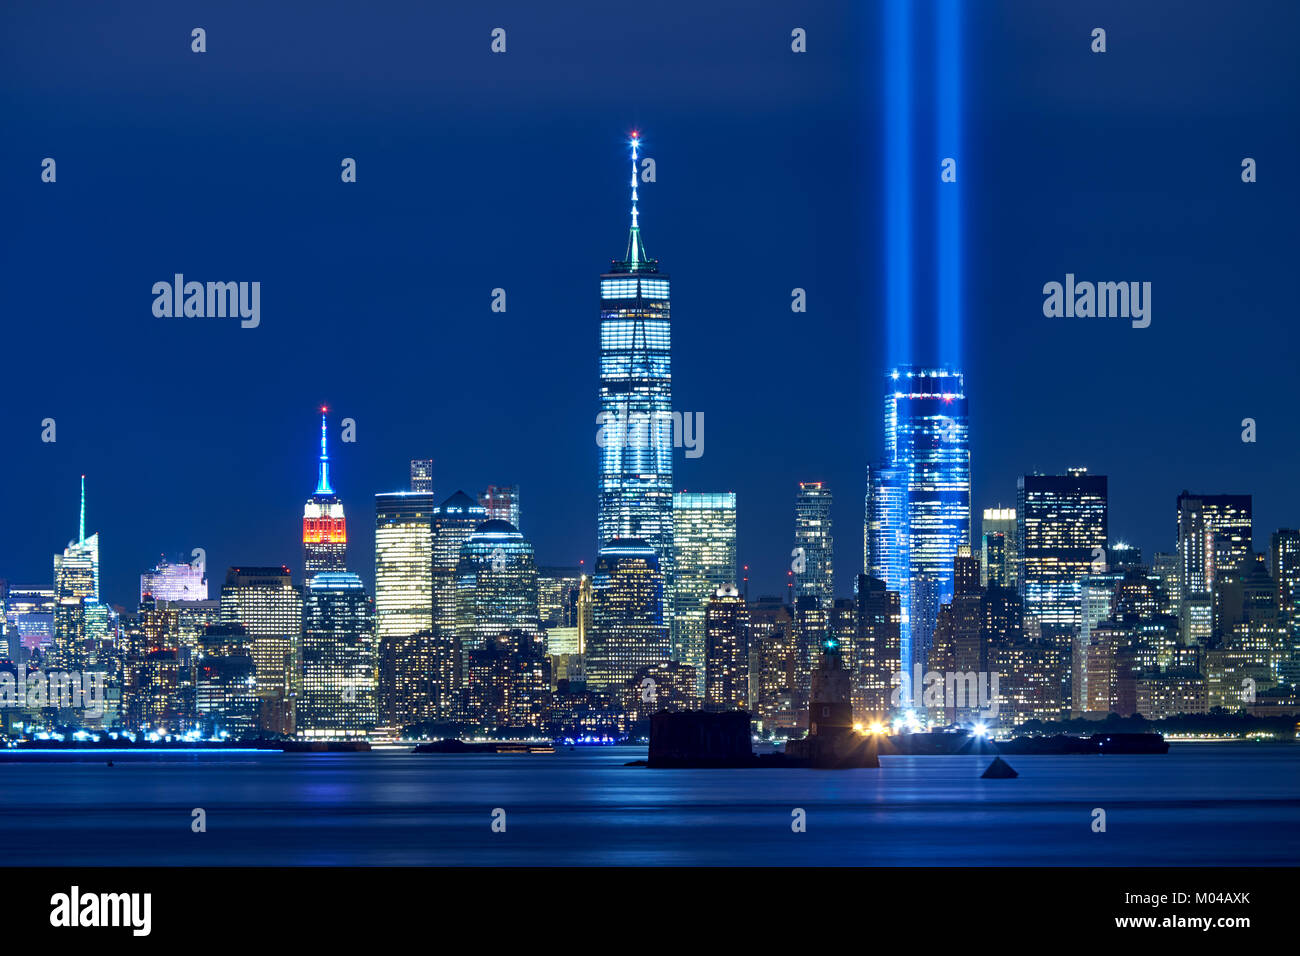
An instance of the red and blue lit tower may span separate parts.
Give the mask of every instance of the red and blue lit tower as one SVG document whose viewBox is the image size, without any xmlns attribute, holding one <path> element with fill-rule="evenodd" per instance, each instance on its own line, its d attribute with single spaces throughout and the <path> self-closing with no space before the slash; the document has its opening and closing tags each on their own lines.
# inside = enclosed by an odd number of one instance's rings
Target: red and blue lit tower
<svg viewBox="0 0 1300 956">
<path fill-rule="evenodd" d="M 342 571 L 346 569 L 346 524 L 342 503 L 330 486 L 327 441 L 327 408 L 322 406 L 318 487 L 306 503 L 303 516 L 303 533 L 305 580 L 309 582 L 315 574 L 322 571 Z"/>
</svg>

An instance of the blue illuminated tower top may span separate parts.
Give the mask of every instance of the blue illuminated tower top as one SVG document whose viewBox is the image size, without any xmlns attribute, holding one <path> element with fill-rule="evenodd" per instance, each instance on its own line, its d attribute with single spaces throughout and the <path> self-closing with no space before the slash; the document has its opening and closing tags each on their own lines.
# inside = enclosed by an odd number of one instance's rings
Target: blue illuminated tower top
<svg viewBox="0 0 1300 956">
<path fill-rule="evenodd" d="M 640 232 L 638 201 L 639 203 L 638 182 L 639 152 L 642 145 L 639 132 L 632 131 L 629 142 L 632 168 L 631 182 L 631 223 L 625 259 L 613 261 L 613 272 L 656 272 L 658 261 L 649 257 L 645 249 Z"/>
<path fill-rule="evenodd" d="M 329 461 L 327 445 L 327 429 L 326 408 L 322 407 L 321 422 L 321 435 L 320 439 L 321 449 L 319 461 L 319 472 L 317 494 L 333 494 L 329 481 Z"/>
<path fill-rule="evenodd" d="M 629 142 L 632 162 L 632 207 L 626 259 L 613 261 L 611 270 L 600 278 L 600 386 L 597 443 L 599 450 L 598 506 L 598 548 L 615 539 L 641 539 L 655 552 L 666 581 L 671 581 L 673 532 L 672 457 L 674 443 L 671 389 L 670 279 L 646 253 L 640 231 L 637 174 L 642 138 L 634 131 Z"/>
</svg>

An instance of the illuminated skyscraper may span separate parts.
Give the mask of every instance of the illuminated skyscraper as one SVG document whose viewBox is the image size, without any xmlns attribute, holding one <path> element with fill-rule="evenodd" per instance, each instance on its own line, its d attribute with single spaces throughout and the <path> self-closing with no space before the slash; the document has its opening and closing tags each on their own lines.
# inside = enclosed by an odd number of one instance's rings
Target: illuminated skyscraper
<svg viewBox="0 0 1300 956">
<path fill-rule="evenodd" d="M 704 697 L 706 676 L 705 657 L 705 613 L 710 601 L 722 587 L 734 585 L 736 581 L 737 551 L 736 497 L 734 492 L 720 493 L 698 493 L 680 492 L 673 495 L 673 522 L 675 575 L 673 591 L 671 629 L 674 660 L 692 665 L 697 675 L 697 696 Z"/>
<path fill-rule="evenodd" d="M 593 606 L 592 630 L 587 639 L 586 667 L 588 687 L 596 691 L 613 690 L 620 693 L 641 669 L 670 661 L 670 643 L 668 629 L 663 620 L 663 579 L 655 549 L 639 539 L 615 539 L 599 551 L 592 582 Z"/>
<path fill-rule="evenodd" d="M 321 424 L 321 451 L 319 461 L 318 488 L 305 504 L 303 522 L 303 536 L 305 567 L 305 578 L 308 582 L 314 574 L 320 571 L 341 571 L 345 569 L 346 549 L 346 525 L 342 503 L 330 486 L 326 410 L 322 407 Z"/>
<path fill-rule="evenodd" d="M 55 599 L 53 628 L 54 650 L 54 663 L 63 666 L 79 665 L 84 652 L 83 642 L 86 636 L 85 609 L 87 601 L 99 602 L 99 553 L 97 533 L 87 537 L 85 533 L 85 475 L 81 479 L 81 497 L 78 539 L 68 544 L 64 551 L 53 558 Z"/>
<path fill-rule="evenodd" d="M 246 630 L 239 624 L 224 625 L 216 624 L 205 627 L 199 642 L 195 665 L 195 703 L 196 717 L 204 733 L 209 735 L 224 732 L 234 739 L 258 731 L 259 701 L 256 690 L 256 668 L 251 653 Z"/>
<path fill-rule="evenodd" d="M 1192 599 L 1202 599 L 1213 592 L 1216 573 L 1245 572 L 1252 550 L 1252 499 L 1250 495 L 1197 495 L 1184 491 L 1177 498 L 1179 576 L 1180 598 L 1183 605 Z"/>
<path fill-rule="evenodd" d="M 952 598 L 954 560 L 960 546 L 970 542 L 970 458 L 967 404 L 962 373 L 948 370 L 899 368 L 891 372 L 885 404 L 885 454 L 881 463 L 870 471 L 867 518 L 871 531 L 869 573 L 900 594 L 900 665 L 909 674 L 914 663 L 926 663 L 939 608 Z"/>
<path fill-rule="evenodd" d="M 796 726 L 807 723 L 813 673 L 820 661 L 822 652 L 829 636 L 830 608 L 823 607 L 817 594 L 806 594 L 794 601 L 794 646 L 792 702 Z"/>
<path fill-rule="evenodd" d="M 584 575 L 580 567 L 551 567 L 538 568 L 539 613 L 544 626 L 576 628 L 579 586 Z"/>
<path fill-rule="evenodd" d="M 751 706 L 756 721 L 765 733 L 794 727 L 793 687 L 795 682 L 796 644 L 794 621 L 791 606 L 778 598 L 761 598 L 746 603 L 749 617 L 751 674 L 750 683 Z"/>
<path fill-rule="evenodd" d="M 673 428 L 671 402 L 670 345 L 670 279 L 658 270 L 658 261 L 647 256 L 640 234 L 637 191 L 639 138 L 632 134 L 632 200 L 631 225 L 625 259 L 613 261 L 611 271 L 600 280 L 600 410 L 597 417 L 599 454 L 598 545 L 603 546 L 617 537 L 643 540 L 657 555 L 659 572 L 671 584 L 673 529 L 672 476 Z"/>
<path fill-rule="evenodd" d="M 26 587 L 11 587 L 6 598 L 5 607 L 6 620 L 12 633 L 16 632 L 20 639 L 22 647 L 29 651 L 50 645 L 52 641 L 55 612 L 54 590 L 48 588 Z M 19 657 L 15 656 L 11 640 L 11 659 L 18 663 Z"/>
<path fill-rule="evenodd" d="M 707 692 L 704 697 L 705 709 L 715 711 L 744 710 L 748 707 L 749 693 L 749 625 L 747 607 L 734 584 L 718 587 L 708 602 L 705 623 L 706 638 L 705 663 Z"/>
<path fill-rule="evenodd" d="M 267 711 L 285 715 L 278 728 L 268 725 L 265 729 L 286 732 L 293 726 L 287 715 L 297 682 L 303 614 L 303 594 L 292 582 L 288 567 L 245 567 L 229 567 L 220 598 L 220 624 L 244 626 L 256 670 L 258 695 L 266 702 Z"/>
<path fill-rule="evenodd" d="M 982 575 L 981 585 L 987 586 L 991 583 L 1017 589 L 1020 573 L 1020 556 L 1018 550 L 1017 521 L 1015 508 L 984 508 L 981 527 Z"/>
<path fill-rule="evenodd" d="M 864 722 L 888 720 L 894 677 L 901 672 L 900 653 L 900 634 L 901 614 L 898 592 L 889 590 L 883 580 L 866 574 L 859 576 L 856 601 L 857 621 L 852 672 L 854 715 Z"/>
<path fill-rule="evenodd" d="M 826 482 L 798 482 L 795 505 L 794 547 L 792 561 L 796 598 L 810 595 L 816 598 L 822 609 L 829 610 L 833 600 L 833 540 L 831 520 L 832 494 Z"/>
<path fill-rule="evenodd" d="M 151 594 L 155 601 L 208 601 L 208 586 L 205 569 L 198 565 L 183 562 L 175 563 L 161 559 L 156 566 L 140 576 L 140 596 L 143 601 L 144 594 Z"/>
<path fill-rule="evenodd" d="M 1300 531 L 1292 529 L 1279 529 L 1270 538 L 1270 556 L 1272 575 L 1276 588 L 1276 597 L 1275 601 L 1279 616 L 1279 623 L 1285 631 L 1289 655 L 1287 673 L 1288 681 L 1295 684 L 1300 676 Z"/>
<path fill-rule="evenodd" d="M 533 547 L 514 526 L 502 520 L 492 519 L 479 525 L 461 547 L 456 579 L 457 637 L 463 654 L 481 646 L 491 639 L 511 630 L 540 635 L 537 574 Z"/>
<path fill-rule="evenodd" d="M 1161 611 L 1176 616 L 1180 616 L 1181 602 L 1181 591 L 1179 580 L 1178 553 L 1156 552 L 1153 556 L 1151 568 L 1152 575 L 1160 581 L 1168 604 Z"/>
<path fill-rule="evenodd" d="M 433 563 L 432 575 L 435 642 L 433 646 L 435 681 L 438 698 L 433 709 L 439 719 L 450 719 L 455 713 L 457 705 L 456 692 L 459 685 L 460 662 L 457 635 L 457 578 L 461 548 L 476 528 L 486 520 L 486 510 L 462 491 L 457 491 L 433 510 Z"/>
<path fill-rule="evenodd" d="M 1083 575 L 1107 570 L 1108 493 L 1106 476 L 1088 475 L 1085 468 L 1070 468 L 1068 475 L 1026 475 L 1018 478 L 1018 536 L 1023 566 L 1022 592 L 1026 614 L 1038 621 L 1045 631 L 1052 627 L 1071 632 L 1079 628 L 1082 618 L 1080 588 Z"/>
<path fill-rule="evenodd" d="M 297 709 L 297 735 L 309 739 L 364 739 L 371 735 L 377 723 L 376 681 L 376 651 L 374 639 L 373 603 L 358 575 L 348 572 L 318 571 L 307 585 L 303 608 L 301 693 Z"/>
<path fill-rule="evenodd" d="M 433 613 L 433 495 L 414 491 L 376 494 L 375 567 L 376 638 L 380 657 L 380 723 L 394 729 L 434 717 L 435 688 Z"/>
<path fill-rule="evenodd" d="M 457 574 L 457 635 L 461 665 L 459 690 L 465 719 L 482 728 L 509 725 L 536 729 L 540 724 L 540 708 L 549 689 L 550 673 L 545 661 L 545 640 L 539 622 L 537 570 L 532 546 L 514 526 L 503 520 L 491 519 L 482 523 L 463 544 Z"/>
<path fill-rule="evenodd" d="M 1085 468 L 1070 468 L 1067 475 L 1024 475 L 1017 480 L 1017 533 L 1022 565 L 1020 587 L 1026 618 L 1035 623 L 1043 641 L 1058 650 L 1063 667 L 1065 701 L 1072 700 L 1071 682 L 1076 645 L 1083 619 L 1082 585 L 1085 575 L 1107 570 L 1108 524 L 1108 477 L 1088 474 Z"/>
<path fill-rule="evenodd" d="M 479 496 L 479 503 L 487 513 L 487 518 L 506 521 L 516 527 L 520 528 L 520 500 L 518 485 L 489 485 Z"/>
<path fill-rule="evenodd" d="M 412 459 L 410 463 L 410 488 L 412 492 L 431 495 L 434 493 L 433 474 L 433 467 L 434 463 L 432 459 Z"/>
</svg>

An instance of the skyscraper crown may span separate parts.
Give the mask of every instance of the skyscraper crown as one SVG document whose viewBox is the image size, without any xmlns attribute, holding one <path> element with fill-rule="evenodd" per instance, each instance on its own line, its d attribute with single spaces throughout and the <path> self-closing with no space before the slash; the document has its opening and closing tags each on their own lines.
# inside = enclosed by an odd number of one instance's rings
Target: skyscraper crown
<svg viewBox="0 0 1300 956">
<path fill-rule="evenodd" d="M 638 176 L 639 152 L 641 144 L 639 131 L 633 131 L 629 142 L 632 162 L 631 191 L 631 222 L 626 253 L 624 260 L 614 260 L 615 272 L 657 272 L 657 261 L 649 257 L 645 249 L 640 232 L 638 202 Z"/>
</svg>

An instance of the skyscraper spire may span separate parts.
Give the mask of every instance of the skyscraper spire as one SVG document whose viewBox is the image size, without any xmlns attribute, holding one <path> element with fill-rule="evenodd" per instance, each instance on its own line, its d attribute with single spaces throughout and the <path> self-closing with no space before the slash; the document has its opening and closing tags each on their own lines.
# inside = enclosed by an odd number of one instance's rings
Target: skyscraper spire
<svg viewBox="0 0 1300 956">
<path fill-rule="evenodd" d="M 331 494 L 332 490 L 329 483 L 328 468 L 329 461 L 327 447 L 327 425 L 326 416 L 327 408 L 323 406 L 321 410 L 321 450 L 319 464 L 319 474 L 317 494 Z"/>
<path fill-rule="evenodd" d="M 641 240 L 639 229 L 638 192 L 638 166 L 640 143 L 638 131 L 633 131 L 630 140 L 632 169 L 631 186 L 632 205 L 631 210 L 631 223 L 627 253 L 625 261 L 633 267 L 649 260 Z"/>
<path fill-rule="evenodd" d="M 342 503 L 334 493 L 329 481 L 329 462 L 327 442 L 327 407 L 321 406 L 321 431 L 318 485 L 316 491 L 306 502 L 303 515 L 304 563 L 308 582 L 319 571 L 342 571 L 346 569 L 346 522 Z"/>
<path fill-rule="evenodd" d="M 632 132 L 629 142 L 632 164 L 630 232 L 626 258 L 611 261 L 611 270 L 600 277 L 600 419 L 610 428 L 627 430 L 629 423 L 654 422 L 641 441 L 638 424 L 630 426 L 639 433 L 635 439 L 604 440 L 610 432 L 602 432 L 599 466 L 598 545 L 601 550 L 614 539 L 639 538 L 656 554 L 660 593 L 654 603 L 660 626 L 664 622 L 664 596 L 672 593 L 673 571 L 673 463 L 670 277 L 659 270 L 659 262 L 648 256 L 640 239 L 638 169 L 642 144 L 639 132 Z"/>
<path fill-rule="evenodd" d="M 84 547 L 85 541 L 85 477 L 83 473 L 81 477 L 80 518 L 79 523 L 79 536 L 78 540 L 80 545 Z"/>
</svg>

